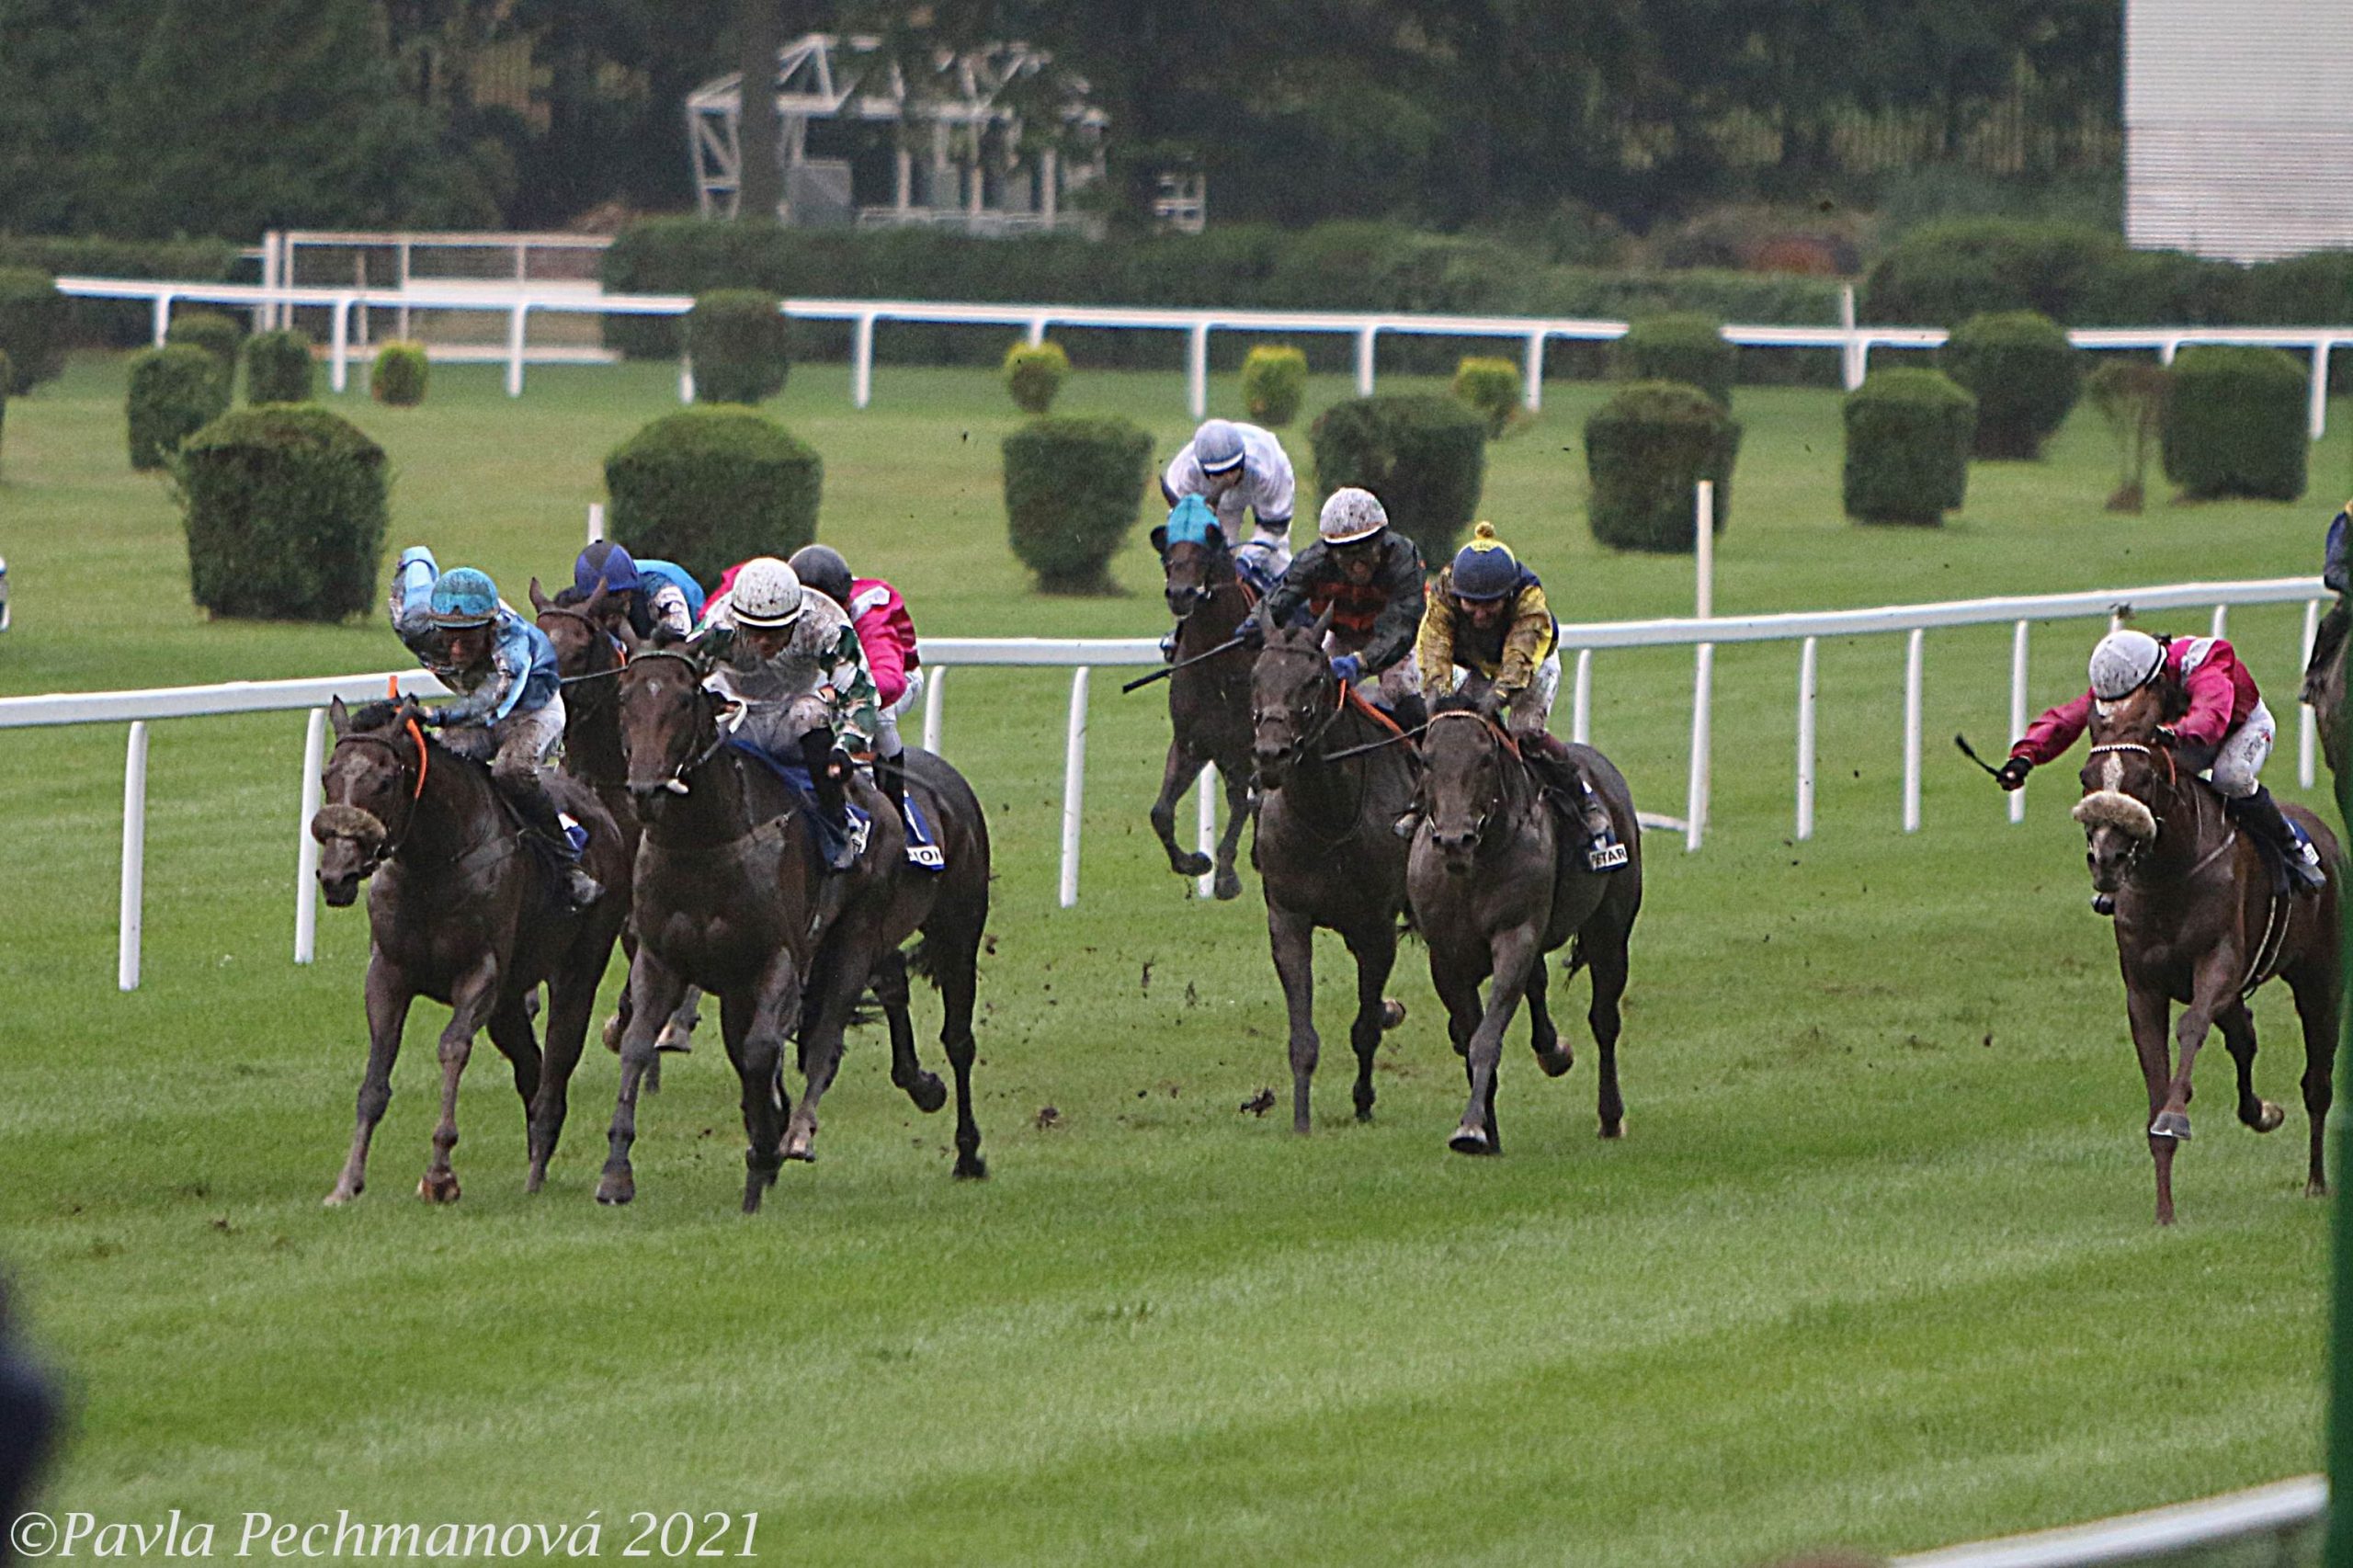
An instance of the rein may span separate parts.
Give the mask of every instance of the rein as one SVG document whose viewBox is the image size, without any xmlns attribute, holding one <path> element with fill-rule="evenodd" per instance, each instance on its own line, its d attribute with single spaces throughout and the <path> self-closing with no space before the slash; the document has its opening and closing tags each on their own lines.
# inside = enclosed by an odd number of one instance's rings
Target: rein
<svg viewBox="0 0 2353 1568">
<path fill-rule="evenodd" d="M 392 858 L 404 843 L 417 814 L 416 807 L 425 791 L 429 773 L 429 749 L 417 719 L 412 715 L 405 718 L 404 726 L 416 748 L 415 776 L 410 797 L 411 804 L 397 833 L 389 836 L 373 850 L 367 869 L 370 871 Z M 366 744 L 381 747 L 392 759 L 396 769 L 404 774 L 408 772 L 408 765 L 394 742 L 386 736 L 367 732 L 340 736 L 337 744 Z"/>
<path fill-rule="evenodd" d="M 576 622 L 597 638 L 601 638 L 611 650 L 617 661 L 613 666 L 575 676 L 560 676 L 560 684 L 566 686 L 617 676 L 625 670 L 630 661 L 629 648 L 620 638 L 580 610 L 567 606 L 551 605 L 538 612 L 539 619 L 543 619 L 551 616 L 562 617 Z"/>
<path fill-rule="evenodd" d="M 670 792 L 682 795 L 690 792 L 685 776 L 699 769 L 717 756 L 730 738 L 730 729 L 718 723 L 714 714 L 711 718 L 714 734 L 710 743 L 700 751 L 674 768 L 661 786 Z M 696 677 L 694 689 L 699 697 L 702 690 L 700 680 L 705 672 L 700 665 L 688 655 L 665 647 L 641 651 L 636 662 L 640 664 L 656 658 L 671 659 L 687 665 Z M 698 702 L 699 710 L 709 716 L 709 709 Z"/>
</svg>

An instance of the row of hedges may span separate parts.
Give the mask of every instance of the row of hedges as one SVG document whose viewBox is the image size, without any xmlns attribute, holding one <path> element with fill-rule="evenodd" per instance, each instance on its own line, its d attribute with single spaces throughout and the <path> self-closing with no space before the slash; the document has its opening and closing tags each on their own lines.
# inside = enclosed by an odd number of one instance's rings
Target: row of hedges
<svg viewBox="0 0 2353 1568">
<path fill-rule="evenodd" d="M 0 269 L 27 269 L 48 277 L 74 276 L 216 282 L 231 280 L 240 266 L 240 246 L 219 239 L 132 240 L 90 237 L 20 236 L 0 234 Z M 152 340 L 152 306 L 145 301 L 70 300 L 63 313 L 64 329 L 73 344 L 129 348 L 146 347 Z"/>
</svg>

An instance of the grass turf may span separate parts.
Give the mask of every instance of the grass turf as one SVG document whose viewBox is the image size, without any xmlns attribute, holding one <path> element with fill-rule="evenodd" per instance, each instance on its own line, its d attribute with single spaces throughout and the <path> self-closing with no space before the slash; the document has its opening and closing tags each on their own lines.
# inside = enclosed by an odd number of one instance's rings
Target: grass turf
<svg viewBox="0 0 2353 1568">
<path fill-rule="evenodd" d="M 1623 1056 L 1631 1138 L 1594 1141 L 1590 1061 L 1552 1084 L 1509 1047 L 1496 1162 L 1446 1153 L 1462 1087 L 1415 948 L 1392 984 L 1412 1014 L 1382 1049 L 1375 1123 L 1347 1120 L 1343 957 L 1320 945 L 1325 1055 L 1313 1138 L 1235 1108 L 1288 1074 L 1258 895 L 1205 904 L 1163 866 L 1143 821 L 1166 728 L 1156 696 L 1094 700 L 1082 903 L 1053 907 L 1063 676 L 964 669 L 949 678 L 946 745 L 991 808 L 1000 869 L 980 1024 L 987 1184 L 950 1184 L 946 1130 L 888 1088 L 875 1034 L 857 1037 L 813 1167 L 790 1167 L 762 1218 L 740 1219 L 742 1130 L 713 1024 L 642 1111 L 635 1206 L 590 1203 L 616 1070 L 592 1047 L 548 1193 L 523 1198 L 519 1109 L 485 1040 L 461 1098 L 463 1203 L 430 1210 L 408 1196 L 433 1118 L 435 1008 L 420 1009 L 360 1204 L 324 1213 L 362 1057 L 363 916 L 328 913 L 316 966 L 288 964 L 299 716 L 158 725 L 151 785 L 145 985 L 118 996 L 111 977 L 119 729 L 9 733 L 0 809 L 10 893 L 0 912 L 0 1243 L 35 1340 L 71 1377 L 78 1414 L 50 1503 L 113 1518 L 312 1518 L 577 1520 L 600 1508 L 616 1555 L 633 1510 L 758 1509 L 768 1560 L 1741 1563 L 1824 1540 L 1892 1551 L 2144 1506 L 2316 1466 L 2326 1211 L 2299 1197 L 2303 1118 L 2261 1141 L 2230 1122 L 2227 1056 L 2213 1042 L 2175 1233 L 2154 1231 L 2137 1085 L 2106 925 L 2089 915 L 2064 773 L 2037 786 L 2022 829 L 1972 768 L 1932 752 L 1920 835 L 1897 832 L 1902 642 L 1884 637 L 1824 646 L 1819 836 L 1789 843 L 1792 649 L 1720 651 L 1714 830 L 1701 855 L 1654 835 Z M 1721 611 L 1807 608 L 2310 571 L 2325 505 L 2097 510 L 2112 482 L 2104 434 L 2079 417 L 2043 464 L 1978 465 L 1967 510 L 1939 531 L 1857 528 L 1837 517 L 1837 403 L 1825 392 L 1743 389 L 1747 438 L 1718 563 Z M 18 619 L 0 646 L 0 692 L 395 668 L 385 629 L 210 625 L 187 605 L 185 555 L 165 487 L 124 464 L 119 360 L 94 358 L 9 412 L 0 513 Z M 1005 548 L 995 451 L 1016 415 L 982 373 L 884 369 L 872 409 L 851 412 L 839 368 L 804 366 L 774 409 L 828 459 L 824 537 L 899 583 L 931 634 L 1139 634 L 1162 624 L 1142 532 L 1116 566 L 1127 597 L 1040 600 Z M 510 593 L 565 572 L 607 449 L 670 403 L 661 367 L 542 371 L 509 403 L 491 369 L 441 368 L 421 409 L 335 400 L 393 453 L 395 536 L 490 568 Z M 1494 448 L 1486 508 L 1573 618 L 1672 613 L 1688 606 L 1688 562 L 1608 555 L 1584 532 L 1579 424 L 1598 389 L 1556 383 L 1542 418 Z M 1649 810 L 1680 810 L 1689 657 L 1629 653 L 1597 659 L 1595 729 Z M 1927 730 L 1998 744 L 2006 705 L 2007 634 L 1991 628 L 1930 638 Z M 1065 402 L 1145 421 L 1165 458 L 1185 434 L 1178 377 L 1079 375 Z M 2234 616 L 2232 632 L 2285 713 L 2301 616 L 2289 608 Z M 2302 1055 L 2287 998 L 2262 994 L 2260 1086 L 2290 1102 Z M 2078 683 L 2093 622 L 2036 637 L 2038 693 L 2053 700 Z M 1566 1038 L 1585 1052 L 1579 984 L 1554 988 Z M 2316 456 L 2316 499 L 2346 483 L 2336 442 Z M 2270 778 L 2293 798 L 2292 744 Z"/>
</svg>

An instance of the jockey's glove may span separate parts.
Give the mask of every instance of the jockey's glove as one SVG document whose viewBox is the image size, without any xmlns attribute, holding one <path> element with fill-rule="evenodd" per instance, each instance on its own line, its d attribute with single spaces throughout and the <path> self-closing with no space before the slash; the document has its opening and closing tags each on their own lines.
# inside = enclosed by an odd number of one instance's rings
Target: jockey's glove
<svg viewBox="0 0 2353 1568">
<path fill-rule="evenodd" d="M 2170 749 L 2176 748 L 2179 744 L 2178 738 L 2174 730 L 2168 726 L 2159 725 L 2152 732 L 2152 740 L 2154 744 Z"/>
<path fill-rule="evenodd" d="M 1353 683 L 1358 680 L 1362 671 L 1361 661 L 1356 653 L 1347 653 L 1334 657 L 1331 661 L 1331 668 L 1337 678 L 1344 682 Z"/>
<path fill-rule="evenodd" d="M 2024 756 L 2013 756 L 1995 772 L 1996 782 L 2006 790 L 2016 790 L 2023 786 L 2034 764 Z"/>
</svg>

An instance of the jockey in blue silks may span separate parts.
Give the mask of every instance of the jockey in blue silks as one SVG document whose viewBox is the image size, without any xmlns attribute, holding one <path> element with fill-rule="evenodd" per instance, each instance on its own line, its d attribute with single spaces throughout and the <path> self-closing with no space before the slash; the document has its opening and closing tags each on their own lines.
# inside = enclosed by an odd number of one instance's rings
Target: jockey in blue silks
<svg viewBox="0 0 2353 1568">
<path fill-rule="evenodd" d="M 707 603 L 704 588 L 685 568 L 666 561 L 633 557 L 623 546 L 601 540 L 585 547 L 575 562 L 574 588 L 556 601 L 569 607 L 587 600 L 601 583 L 607 593 L 606 608 L 628 620 L 640 641 L 650 641 L 658 629 L 680 639 L 690 635 L 700 622 Z"/>
</svg>

